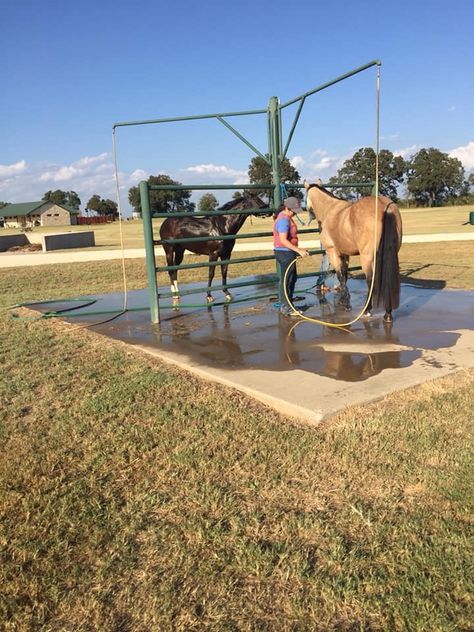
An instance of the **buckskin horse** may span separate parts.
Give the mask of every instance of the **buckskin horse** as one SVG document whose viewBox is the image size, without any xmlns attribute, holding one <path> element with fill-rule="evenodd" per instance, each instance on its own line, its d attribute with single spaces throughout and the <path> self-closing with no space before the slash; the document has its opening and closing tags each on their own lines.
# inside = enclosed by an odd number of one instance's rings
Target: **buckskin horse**
<svg viewBox="0 0 474 632">
<path fill-rule="evenodd" d="M 400 213 L 395 203 L 385 196 L 378 196 L 378 204 L 375 196 L 366 196 L 352 203 L 337 197 L 325 189 L 320 180 L 315 184 L 303 183 L 307 193 L 307 211 L 318 220 L 320 227 L 320 240 L 337 275 L 341 288 L 341 304 L 350 310 L 347 286 L 347 272 L 350 256 L 359 255 L 362 269 L 365 275 L 369 292 L 372 284 L 374 257 L 374 247 L 376 248 L 375 271 L 373 298 L 377 307 L 382 302 L 385 309 L 383 320 L 387 323 L 393 322 L 392 310 L 399 306 L 400 282 L 398 252 L 401 246 L 402 236 L 402 222 Z M 365 316 L 370 316 L 372 308 L 372 297 L 370 297 L 365 312 Z M 377 209 L 377 225 L 375 229 L 376 207 Z"/>
<path fill-rule="evenodd" d="M 199 242 L 166 243 L 167 240 L 200 237 L 213 237 L 237 234 L 245 222 L 249 214 L 243 214 L 234 213 L 213 216 L 197 217 L 191 215 L 187 217 L 166 218 L 160 228 L 160 239 L 155 243 L 163 245 L 168 266 L 178 266 L 182 263 L 185 250 L 200 255 L 208 255 L 209 262 L 224 261 L 229 260 L 235 244 L 235 239 L 197 241 Z M 258 195 L 244 192 L 242 197 L 232 200 L 221 207 L 219 211 L 259 209 L 269 208 Z M 177 279 L 178 270 L 170 270 L 169 274 L 173 296 L 173 307 L 179 306 L 179 291 Z M 230 302 L 233 298 L 227 287 L 227 278 L 228 264 L 221 264 L 222 284 L 226 302 Z M 209 272 L 207 292 L 207 304 L 212 304 L 214 300 L 211 294 L 211 288 L 216 266 L 209 266 Z M 252 215 L 269 215 L 269 211 L 252 213 Z"/>
</svg>

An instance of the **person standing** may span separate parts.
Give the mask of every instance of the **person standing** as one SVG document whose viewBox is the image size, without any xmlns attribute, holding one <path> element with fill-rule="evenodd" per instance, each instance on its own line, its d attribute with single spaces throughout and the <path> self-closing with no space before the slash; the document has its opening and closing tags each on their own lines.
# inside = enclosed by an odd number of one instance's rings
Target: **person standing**
<svg viewBox="0 0 474 632">
<path fill-rule="evenodd" d="M 297 278 L 296 264 L 292 264 L 297 256 L 306 257 L 310 253 L 305 249 L 298 248 L 298 231 L 297 226 L 293 218 L 297 214 L 303 212 L 299 200 L 295 197 L 289 197 L 284 200 L 283 204 L 284 208 L 277 216 L 274 223 L 273 232 L 273 237 L 274 251 L 279 270 L 279 293 L 280 313 L 286 316 L 299 316 L 298 312 L 294 310 L 288 301 L 293 302 L 293 294 Z M 289 266 L 291 266 L 286 278 L 286 293 L 287 297 L 285 296 L 284 285 L 285 273 Z"/>
</svg>

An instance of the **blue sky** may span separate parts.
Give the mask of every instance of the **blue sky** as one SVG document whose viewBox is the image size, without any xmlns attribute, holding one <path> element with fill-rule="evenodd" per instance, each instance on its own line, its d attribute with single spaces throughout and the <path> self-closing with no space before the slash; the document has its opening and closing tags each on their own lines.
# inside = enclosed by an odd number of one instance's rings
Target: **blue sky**
<svg viewBox="0 0 474 632">
<path fill-rule="evenodd" d="M 368 0 L 319 2 L 315 0 L 192 1 L 110 0 L 0 0 L 2 89 L 0 104 L 0 200 L 15 202 L 38 200 L 48 189 L 76 190 L 84 205 L 93 193 L 116 199 L 111 158 L 113 122 L 264 108 L 273 94 L 285 102 L 374 59 L 381 59 L 381 147 L 408 157 L 422 147 L 435 147 L 461 159 L 467 174 L 474 170 L 474 89 L 472 80 L 474 4 L 471 0 L 400 0 L 396 2 Z M 184 183 L 244 183 L 253 153 L 216 120 L 117 129 L 122 208 L 128 214 L 127 189 L 150 174 L 166 173 Z M 361 146 L 375 146 L 375 68 L 308 98 L 288 155 L 303 177 L 328 179 Z M 228 120 L 265 153 L 267 140 L 265 116 L 232 118 Z M 295 108 L 285 109 L 284 127 L 288 129 Z"/>
</svg>

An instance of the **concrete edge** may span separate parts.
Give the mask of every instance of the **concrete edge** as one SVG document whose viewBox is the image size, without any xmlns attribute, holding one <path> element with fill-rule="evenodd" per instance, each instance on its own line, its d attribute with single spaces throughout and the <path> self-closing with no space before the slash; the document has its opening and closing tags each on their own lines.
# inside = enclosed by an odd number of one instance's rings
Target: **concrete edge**
<svg viewBox="0 0 474 632">
<path fill-rule="evenodd" d="M 286 401 L 268 394 L 262 393 L 250 387 L 238 384 L 227 378 L 216 375 L 200 367 L 190 365 L 185 362 L 161 352 L 157 350 L 156 351 L 142 345 L 132 345 L 137 349 L 166 363 L 171 364 L 191 373 L 205 380 L 224 385 L 245 394 L 271 408 L 275 411 L 290 418 L 299 423 L 307 426 L 316 427 L 327 417 L 320 411 L 311 411 L 306 408 L 291 404 Z"/>
</svg>

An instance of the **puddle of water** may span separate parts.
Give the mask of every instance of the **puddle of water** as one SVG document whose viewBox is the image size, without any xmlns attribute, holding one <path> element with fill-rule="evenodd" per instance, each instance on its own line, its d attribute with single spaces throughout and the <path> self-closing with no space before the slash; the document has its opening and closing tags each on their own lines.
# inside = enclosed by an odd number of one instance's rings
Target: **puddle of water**
<svg viewBox="0 0 474 632">
<path fill-rule="evenodd" d="M 163 310 L 161 325 L 150 325 L 148 310 L 132 311 L 111 322 L 96 326 L 94 330 L 113 338 L 177 354 L 192 364 L 236 371 L 251 368 L 278 371 L 297 369 L 347 382 L 362 381 L 385 370 L 410 366 L 424 351 L 454 346 L 459 336 L 456 329 L 472 329 L 474 309 L 473 292 L 421 288 L 403 285 L 401 305 L 395 313 L 395 322 L 390 328 L 383 324 L 380 312 L 369 320 L 360 320 L 346 330 L 339 330 L 301 321 L 281 317 L 268 299 L 252 303 L 236 303 L 227 307 L 199 308 L 177 311 Z M 337 296 L 330 295 L 327 303 L 320 305 L 316 295 L 310 292 L 305 295 L 310 309 L 305 314 L 318 318 L 347 320 L 348 313 L 336 311 Z M 97 322 L 107 316 L 85 316 L 92 310 L 120 309 L 123 303 L 122 294 L 98 295 L 96 305 L 75 312 L 83 315 L 73 318 L 74 323 Z M 366 290 L 364 281 L 351 280 L 352 318 L 364 303 Z M 129 307 L 147 306 L 147 290 L 129 292 Z M 235 293 L 236 298 L 255 295 L 262 291 L 257 284 Z M 47 305 L 42 311 L 51 310 L 56 305 Z M 56 306 L 64 306 L 59 300 Z"/>
</svg>

